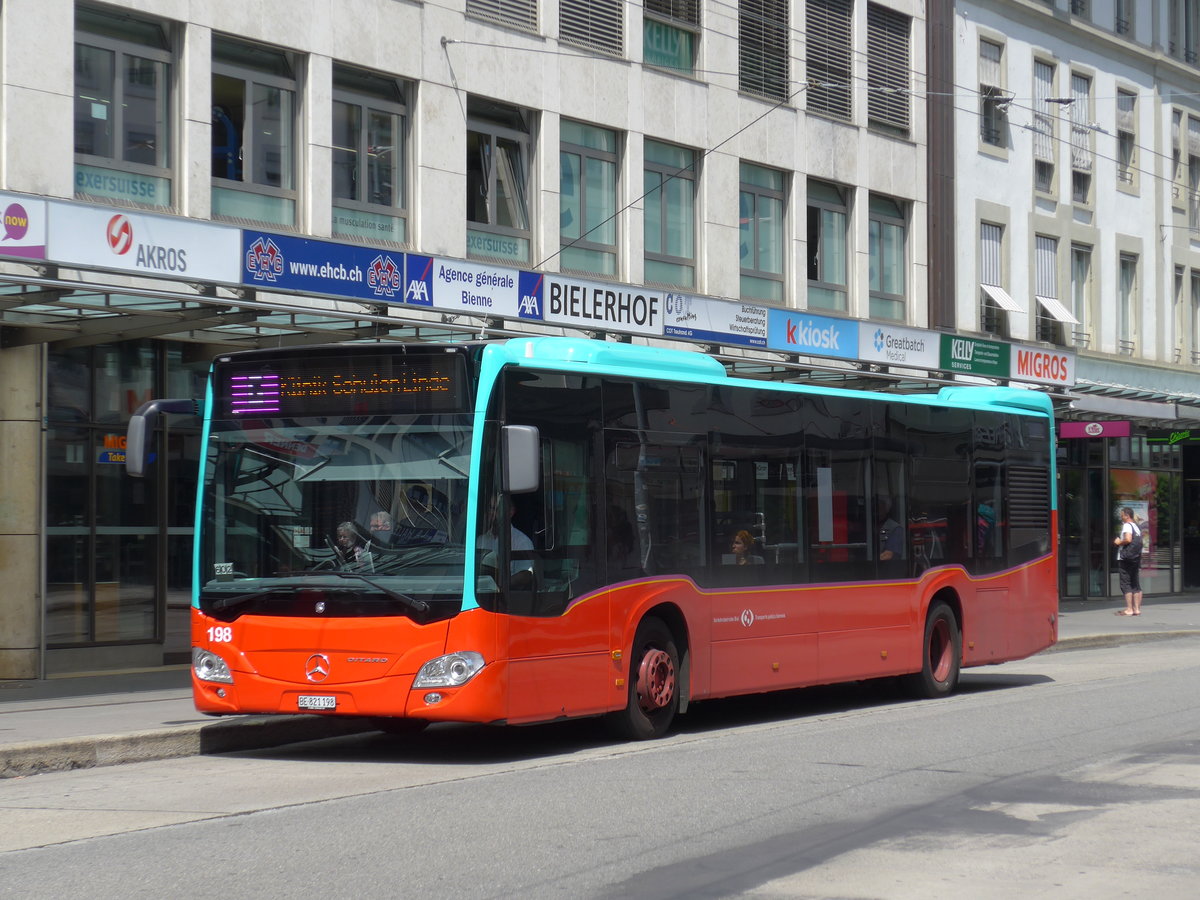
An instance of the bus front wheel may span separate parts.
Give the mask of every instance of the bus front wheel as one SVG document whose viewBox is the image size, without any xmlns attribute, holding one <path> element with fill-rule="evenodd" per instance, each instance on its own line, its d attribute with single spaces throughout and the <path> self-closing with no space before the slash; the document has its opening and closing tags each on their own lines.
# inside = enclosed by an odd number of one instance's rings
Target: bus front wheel
<svg viewBox="0 0 1200 900">
<path fill-rule="evenodd" d="M 661 737 L 669 730 L 679 706 L 679 656 L 672 633 L 660 619 L 648 618 L 639 625 L 633 643 L 627 682 L 627 705 L 623 710 L 612 714 L 611 723 L 619 735 L 632 740 L 645 740 Z"/>
<path fill-rule="evenodd" d="M 955 614 L 948 604 L 938 600 L 929 609 L 925 624 L 922 654 L 922 670 L 908 677 L 909 686 L 919 697 L 933 698 L 944 696 L 954 691 L 959 679 L 961 656 L 961 634 Z"/>
</svg>

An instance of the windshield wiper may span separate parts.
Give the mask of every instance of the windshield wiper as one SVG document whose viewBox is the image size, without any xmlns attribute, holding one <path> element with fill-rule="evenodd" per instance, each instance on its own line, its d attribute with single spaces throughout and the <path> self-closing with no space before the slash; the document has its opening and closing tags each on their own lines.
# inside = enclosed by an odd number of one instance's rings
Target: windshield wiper
<svg viewBox="0 0 1200 900">
<path fill-rule="evenodd" d="M 398 601 L 412 610 L 419 613 L 425 613 L 429 611 L 429 606 L 426 602 L 388 588 L 361 574 L 353 572 L 327 571 L 313 573 L 314 576 L 329 576 L 341 578 L 352 578 L 360 580 L 389 598 Z"/>
<path fill-rule="evenodd" d="M 469 477 L 468 473 L 464 471 L 446 457 L 456 448 L 449 447 L 435 458 L 437 462 L 464 478 Z"/>
<path fill-rule="evenodd" d="M 236 594 L 228 596 L 224 596 L 212 601 L 212 609 L 217 610 L 229 609 L 246 604 L 265 596 L 278 593 L 297 593 L 305 589 L 299 586 L 286 585 L 269 588 L 244 594 Z"/>
<path fill-rule="evenodd" d="M 221 597 L 212 601 L 212 610 L 226 610 L 241 606 L 271 594 L 295 594 L 313 589 L 309 586 L 301 585 L 280 585 L 274 587 L 242 594 Z M 320 576 L 328 576 L 359 579 L 389 598 L 397 601 L 413 611 L 422 614 L 429 611 L 429 606 L 426 602 L 392 590 L 358 573 L 327 571 L 313 574 Z"/>
</svg>

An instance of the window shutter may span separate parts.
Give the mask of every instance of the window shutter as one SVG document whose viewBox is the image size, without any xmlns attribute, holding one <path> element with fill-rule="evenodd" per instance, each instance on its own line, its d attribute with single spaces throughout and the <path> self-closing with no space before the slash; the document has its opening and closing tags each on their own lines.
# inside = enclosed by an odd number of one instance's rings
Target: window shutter
<svg viewBox="0 0 1200 900">
<path fill-rule="evenodd" d="M 1001 286 L 1001 250 L 1002 230 L 1000 226 L 992 223 L 981 223 L 980 231 L 981 239 L 980 278 L 981 283 L 996 286 Z"/>
<path fill-rule="evenodd" d="M 467 0 L 466 10 L 469 15 L 530 31 L 537 31 L 538 24 L 537 13 L 537 0 Z"/>
<path fill-rule="evenodd" d="M 981 84 L 999 88 L 1003 85 L 1001 66 L 1001 46 L 989 41 L 980 41 L 979 80 Z"/>
<path fill-rule="evenodd" d="M 645 10 L 666 19 L 671 19 L 685 24 L 694 25 L 700 25 L 700 0 L 645 0 Z"/>
<path fill-rule="evenodd" d="M 1136 95 L 1122 91 L 1118 91 L 1117 100 L 1117 126 L 1118 130 L 1132 133 L 1135 129 L 1135 111 Z"/>
<path fill-rule="evenodd" d="M 1073 169 L 1086 172 L 1091 171 L 1093 162 L 1090 144 L 1090 129 L 1088 125 L 1090 106 L 1090 94 L 1091 80 L 1084 76 L 1072 75 L 1072 93 L 1071 116 L 1072 128 L 1071 145 Z"/>
<path fill-rule="evenodd" d="M 910 17 L 870 3 L 867 8 L 868 89 L 868 121 L 897 129 L 905 133 L 909 131 L 910 99 L 909 89 L 910 49 Z"/>
<path fill-rule="evenodd" d="M 738 4 L 739 90 L 781 100 L 786 99 L 791 93 L 789 81 L 789 53 L 788 0 L 743 0 Z"/>
<path fill-rule="evenodd" d="M 619 0 L 560 0 L 560 39 L 564 42 L 615 55 L 623 55 L 623 16 L 624 4 Z"/>
<path fill-rule="evenodd" d="M 1033 150 L 1035 158 L 1042 161 L 1053 162 L 1054 158 L 1053 147 L 1053 122 L 1049 100 L 1052 95 L 1054 70 L 1051 65 L 1035 61 L 1034 134 Z"/>
<path fill-rule="evenodd" d="M 808 86 L 807 109 L 845 120 L 852 119 L 852 9 L 850 0 L 808 0 L 806 10 L 806 25 L 805 30 Z"/>
</svg>

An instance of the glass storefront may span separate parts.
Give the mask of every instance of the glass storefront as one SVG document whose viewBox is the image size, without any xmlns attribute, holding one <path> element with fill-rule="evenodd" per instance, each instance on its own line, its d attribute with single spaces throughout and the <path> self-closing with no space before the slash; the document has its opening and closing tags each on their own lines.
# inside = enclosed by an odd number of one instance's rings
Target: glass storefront
<svg viewBox="0 0 1200 900">
<path fill-rule="evenodd" d="M 130 479 L 123 470 L 125 432 L 130 415 L 142 403 L 155 396 L 200 397 L 213 348 L 147 340 L 51 351 L 47 361 L 46 596 L 45 627 L 47 650 L 116 644 L 162 643 L 165 662 L 185 661 L 189 645 L 188 614 L 196 467 L 199 447 L 199 419 L 172 418 L 160 440 L 157 457 L 163 460 L 146 479 Z"/>
<path fill-rule="evenodd" d="M 1143 531 L 1142 586 L 1145 594 L 1169 594 L 1183 589 L 1182 525 L 1180 515 L 1183 487 L 1182 454 L 1178 446 L 1149 446 L 1142 435 L 1128 438 L 1065 439 L 1059 443 L 1061 590 L 1063 598 L 1102 598 L 1119 596 L 1116 554 L 1112 541 L 1120 529 L 1120 508 L 1130 507 Z"/>
</svg>

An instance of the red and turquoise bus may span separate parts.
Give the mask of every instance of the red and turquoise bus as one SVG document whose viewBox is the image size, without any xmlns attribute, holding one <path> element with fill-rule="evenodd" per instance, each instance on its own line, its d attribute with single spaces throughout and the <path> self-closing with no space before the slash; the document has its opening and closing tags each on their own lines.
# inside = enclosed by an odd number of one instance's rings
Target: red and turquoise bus
<svg viewBox="0 0 1200 900">
<path fill-rule="evenodd" d="M 695 701 L 830 683 L 902 675 L 921 696 L 953 691 L 961 668 L 1027 657 L 1055 643 L 1057 632 L 1055 468 L 1051 402 L 1040 391 L 956 385 L 925 396 L 733 378 L 719 361 L 701 353 L 568 338 L 541 337 L 448 345 L 383 343 L 231 353 L 214 361 L 206 399 L 192 617 L 195 706 L 206 713 L 297 713 L 378 718 L 383 728 L 436 722 L 527 723 L 603 714 L 633 739 L 661 736 Z M 128 464 L 135 475 L 146 462 L 156 412 L 191 410 L 191 401 L 154 401 L 131 421 Z"/>
</svg>

